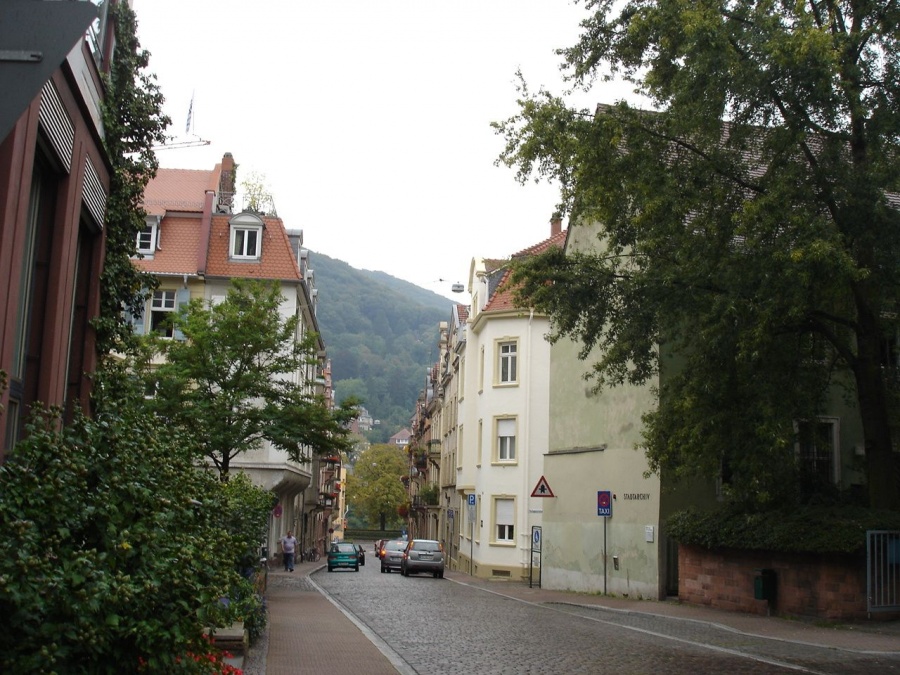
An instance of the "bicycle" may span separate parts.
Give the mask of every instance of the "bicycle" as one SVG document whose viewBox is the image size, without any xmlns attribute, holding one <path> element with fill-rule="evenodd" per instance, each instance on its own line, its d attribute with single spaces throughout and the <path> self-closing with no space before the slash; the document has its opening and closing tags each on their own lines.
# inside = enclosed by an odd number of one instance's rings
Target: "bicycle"
<svg viewBox="0 0 900 675">
<path fill-rule="evenodd" d="M 302 560 L 309 562 L 316 562 L 320 560 L 320 554 L 317 548 L 311 547 L 302 553 Z"/>
</svg>

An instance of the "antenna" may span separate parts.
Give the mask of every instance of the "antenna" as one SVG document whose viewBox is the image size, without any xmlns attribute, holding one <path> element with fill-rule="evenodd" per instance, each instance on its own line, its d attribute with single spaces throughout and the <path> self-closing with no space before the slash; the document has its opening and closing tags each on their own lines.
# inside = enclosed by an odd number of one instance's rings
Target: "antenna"
<svg viewBox="0 0 900 675">
<path fill-rule="evenodd" d="M 184 137 L 169 137 L 166 142 L 160 145 L 151 146 L 153 150 L 174 149 L 210 145 L 211 141 L 203 139 L 195 133 L 192 133 L 194 124 L 194 104 L 195 92 L 192 92 L 192 96 L 190 102 L 187 117 Z"/>
</svg>

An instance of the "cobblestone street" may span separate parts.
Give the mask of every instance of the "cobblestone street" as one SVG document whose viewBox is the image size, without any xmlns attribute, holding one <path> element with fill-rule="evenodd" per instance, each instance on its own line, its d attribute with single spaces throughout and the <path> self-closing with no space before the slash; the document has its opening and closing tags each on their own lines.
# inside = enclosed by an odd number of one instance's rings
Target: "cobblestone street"
<svg viewBox="0 0 900 675">
<path fill-rule="evenodd" d="M 804 644 L 789 640 L 751 635 L 708 622 L 580 604 L 576 595 L 571 603 L 522 601 L 479 587 L 468 576 L 450 572 L 443 581 L 424 576 L 406 578 L 396 574 L 380 574 L 378 565 L 369 564 L 358 572 L 315 573 L 310 579 L 384 643 L 380 648 L 393 651 L 392 662 L 407 664 L 409 673 L 592 673 L 665 673 L 670 674 L 727 673 L 900 673 L 900 655 L 836 648 L 827 644 Z M 507 584 L 499 583 L 492 585 L 500 590 Z"/>
</svg>

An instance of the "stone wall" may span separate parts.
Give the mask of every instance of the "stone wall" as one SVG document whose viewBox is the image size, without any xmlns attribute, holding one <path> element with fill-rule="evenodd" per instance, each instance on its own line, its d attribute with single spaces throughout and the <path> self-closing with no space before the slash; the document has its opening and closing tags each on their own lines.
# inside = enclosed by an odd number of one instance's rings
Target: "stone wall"
<svg viewBox="0 0 900 675">
<path fill-rule="evenodd" d="M 766 615 L 772 613 L 837 620 L 867 619 L 866 584 L 866 564 L 864 556 L 836 555 L 790 554 L 737 550 L 709 550 L 698 547 L 681 545 L 679 549 L 679 599 L 684 602 L 726 610 Z M 775 595 L 772 601 L 755 598 L 755 579 L 762 568 L 775 571 Z"/>
</svg>

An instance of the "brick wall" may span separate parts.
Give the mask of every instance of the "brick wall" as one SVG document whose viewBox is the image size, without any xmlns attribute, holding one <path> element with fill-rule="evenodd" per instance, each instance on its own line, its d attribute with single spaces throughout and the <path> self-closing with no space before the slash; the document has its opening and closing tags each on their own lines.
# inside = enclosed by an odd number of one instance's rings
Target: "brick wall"
<svg viewBox="0 0 900 675">
<path fill-rule="evenodd" d="M 708 606 L 724 610 L 761 614 L 774 613 L 836 620 L 867 619 L 866 586 L 866 565 L 864 556 L 788 554 L 735 550 L 709 550 L 698 547 L 681 545 L 679 549 L 679 599 L 687 603 Z M 754 599 L 754 580 L 761 568 L 774 569 L 776 577 L 776 598 L 772 601 Z"/>
</svg>

